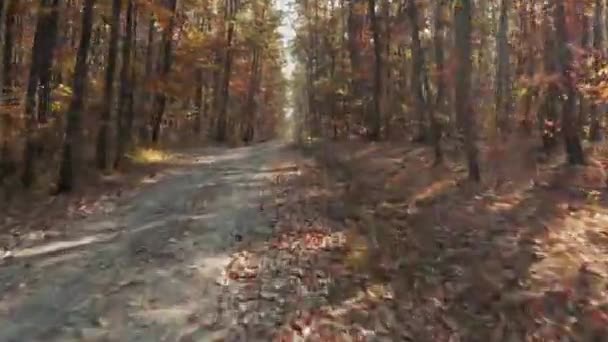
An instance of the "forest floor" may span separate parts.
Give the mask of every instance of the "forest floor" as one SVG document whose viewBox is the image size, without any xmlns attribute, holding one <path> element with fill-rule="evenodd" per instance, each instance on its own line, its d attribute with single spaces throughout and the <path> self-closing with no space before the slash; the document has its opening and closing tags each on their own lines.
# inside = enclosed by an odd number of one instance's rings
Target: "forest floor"
<svg viewBox="0 0 608 342">
<path fill-rule="evenodd" d="M 509 145 L 510 151 L 481 150 L 486 178 L 480 186 L 465 181 L 466 171 L 451 150 L 443 166 L 433 167 L 429 149 L 418 145 L 389 143 L 324 143 L 298 150 L 274 142 L 241 149 L 192 150 L 144 180 L 149 184 L 107 199 L 75 207 L 87 211 L 81 219 L 58 220 L 43 229 L 32 226 L 11 239 L 3 235 L 4 258 L 0 263 L 0 341 L 397 341 L 608 341 L 608 196 L 603 175 L 590 168 L 565 168 L 557 157 L 541 164 L 521 158 L 525 145 Z"/>
</svg>

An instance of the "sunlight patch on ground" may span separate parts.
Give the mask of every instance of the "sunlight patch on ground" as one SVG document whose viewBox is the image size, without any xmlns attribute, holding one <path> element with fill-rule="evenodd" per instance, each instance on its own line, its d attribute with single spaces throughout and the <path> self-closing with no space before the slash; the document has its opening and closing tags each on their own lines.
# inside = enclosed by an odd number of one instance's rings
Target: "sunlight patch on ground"
<svg viewBox="0 0 608 342">
<path fill-rule="evenodd" d="M 147 310 L 144 310 L 136 315 L 138 317 L 148 323 L 173 325 L 174 324 L 179 324 L 187 321 L 188 319 L 197 308 L 197 303 L 187 303 L 189 304 L 180 305 L 167 308 L 151 308 Z"/>
<path fill-rule="evenodd" d="M 454 180 L 449 179 L 447 180 L 442 180 L 434 182 L 433 183 L 416 194 L 413 197 L 414 202 L 425 201 L 436 197 L 447 190 L 455 185 Z"/>
<path fill-rule="evenodd" d="M 11 256 L 15 258 L 24 258 L 53 253 L 67 250 L 99 242 L 107 241 L 113 238 L 116 234 L 111 233 L 109 234 L 100 234 L 91 236 L 87 236 L 80 239 L 67 241 L 59 241 L 39 246 L 27 248 L 20 250 L 14 251 Z"/>
<path fill-rule="evenodd" d="M 608 235 L 606 226 L 598 221 L 594 222 L 585 219 L 589 214 L 583 210 L 579 212 L 571 212 L 565 217 L 547 223 L 548 235 L 544 238 L 539 238 L 535 241 L 540 261 L 536 262 L 530 269 L 530 278 L 533 285 L 537 288 L 545 289 L 557 286 L 568 288 L 572 286 L 582 274 L 590 270 L 597 276 L 596 282 L 601 283 L 599 292 L 591 296 L 601 298 L 606 295 L 606 279 L 608 275 L 606 271 L 608 264 Z"/>
<path fill-rule="evenodd" d="M 513 194 L 502 196 L 494 201 L 488 204 L 487 208 L 495 213 L 506 213 L 519 206 L 523 201 L 527 199 L 523 194 L 517 193 L 513 193 Z"/>
<path fill-rule="evenodd" d="M 346 233 L 345 240 L 345 245 L 347 252 L 345 259 L 347 265 L 353 269 L 358 270 L 368 267 L 371 261 L 370 258 L 370 252 L 368 242 L 366 238 L 362 235 L 352 230 Z"/>
<path fill-rule="evenodd" d="M 150 164 L 163 162 L 169 160 L 172 156 L 171 154 L 161 150 L 152 148 L 139 148 L 132 152 L 134 153 L 128 155 L 131 159 L 138 163 L 145 164 Z"/>
</svg>

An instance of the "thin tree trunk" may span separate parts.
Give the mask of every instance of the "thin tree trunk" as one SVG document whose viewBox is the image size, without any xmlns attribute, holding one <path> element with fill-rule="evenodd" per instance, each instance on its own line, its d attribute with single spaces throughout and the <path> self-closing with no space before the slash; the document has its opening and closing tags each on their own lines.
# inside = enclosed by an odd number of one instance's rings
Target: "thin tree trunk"
<svg viewBox="0 0 608 342">
<path fill-rule="evenodd" d="M 73 83 L 73 92 L 67 115 L 67 122 L 62 150 L 62 157 L 57 185 L 57 193 L 70 192 L 74 187 L 76 175 L 75 171 L 79 165 L 78 162 L 80 158 L 78 148 L 80 143 L 81 127 L 81 117 L 84 104 L 84 96 L 86 95 L 88 67 L 87 61 L 90 48 L 93 19 L 93 13 L 95 0 L 84 0 L 84 7 L 82 17 L 82 33 L 77 55 Z"/>
<path fill-rule="evenodd" d="M 435 23 L 434 34 L 434 42 L 435 62 L 437 78 L 436 79 L 436 87 L 435 110 L 440 111 L 444 110 L 445 94 L 445 57 L 443 37 L 444 37 L 444 20 L 442 17 L 442 12 L 444 11 L 446 4 L 445 0 L 438 0 L 435 10 L 434 19 Z"/>
<path fill-rule="evenodd" d="M 420 142 L 426 142 L 428 137 L 427 134 L 426 110 L 427 108 L 423 92 L 423 77 L 424 59 L 419 32 L 419 22 L 418 7 L 416 1 L 410 1 L 407 9 L 411 27 L 411 42 L 412 64 L 412 68 L 410 88 L 414 103 L 413 108 L 417 117 L 417 134 L 413 141 Z"/>
<path fill-rule="evenodd" d="M 17 18 L 18 0 L 9 0 L 5 23 L 4 36 L 3 67 L 3 73 L 2 77 L 3 83 L 2 95 L 3 95 L 5 102 L 10 95 L 12 89 L 14 85 L 14 71 L 13 73 L 15 56 L 15 34 L 17 22 Z"/>
<path fill-rule="evenodd" d="M 159 61 L 162 65 L 159 76 L 166 81 L 168 77 L 171 69 L 173 48 L 172 40 L 175 23 L 175 17 L 177 4 L 177 0 L 168 0 L 168 9 L 171 13 L 171 18 L 168 26 L 165 30 L 163 37 L 164 48 L 162 57 Z M 152 134 L 152 142 L 156 144 L 160 141 L 161 126 L 165 111 L 167 99 L 165 94 L 162 90 L 156 94 L 156 113 L 153 121 Z"/>
<path fill-rule="evenodd" d="M 223 142 L 226 140 L 227 131 L 227 109 L 229 97 L 229 87 L 231 75 L 232 63 L 232 47 L 235 30 L 234 23 L 232 19 L 234 14 L 229 16 L 229 20 L 227 33 L 226 48 L 224 60 L 222 83 L 221 89 L 216 131 L 216 141 Z"/>
<path fill-rule="evenodd" d="M 557 133 L 556 129 L 558 120 L 557 115 L 557 106 L 559 102 L 559 90 L 558 85 L 554 82 L 550 82 L 548 86 L 540 114 L 539 120 L 542 137 L 543 147 L 545 154 L 550 154 L 555 147 L 557 142 Z M 548 75 L 553 75 L 558 72 L 556 58 L 555 56 L 557 51 L 556 45 L 555 32 L 548 16 L 543 19 L 544 54 L 543 58 L 544 68 L 544 73 Z M 548 4 L 544 9 L 547 14 L 550 9 Z"/>
<path fill-rule="evenodd" d="M 576 129 L 574 115 L 576 91 L 572 71 L 572 56 L 568 45 L 570 41 L 566 19 L 564 0 L 554 0 L 555 7 L 554 10 L 555 23 L 557 38 L 558 56 L 560 64 L 562 80 L 565 91 L 565 98 L 562 108 L 562 125 L 568 162 L 571 164 L 584 164 L 585 160 L 583 151 L 577 128 Z"/>
<path fill-rule="evenodd" d="M 132 0 L 128 0 L 127 4 L 126 31 L 122 46 L 122 67 L 120 85 L 120 92 L 119 113 L 117 119 L 117 149 L 113 165 L 114 169 L 118 169 L 121 165 L 122 159 L 126 151 L 130 139 L 133 117 L 133 102 L 132 57 L 133 31 L 134 4 Z"/>
<path fill-rule="evenodd" d="M 369 114 L 369 124 L 371 129 L 368 137 L 372 140 L 379 140 L 381 134 L 382 112 L 381 114 L 382 94 L 382 72 L 383 68 L 382 51 L 382 45 L 380 41 L 380 29 L 376 15 L 375 9 L 376 5 L 375 0 L 368 0 L 368 8 L 373 39 L 374 53 L 375 59 L 373 95 L 373 103 L 374 107 L 372 113 Z"/>
<path fill-rule="evenodd" d="M 580 42 L 580 48 L 584 53 L 583 58 L 588 58 L 591 45 L 591 36 L 592 24 L 589 16 L 585 10 L 584 5 L 579 5 L 577 16 L 581 18 L 581 30 L 582 30 Z M 584 131 L 584 127 L 589 121 L 591 114 L 588 118 L 587 114 L 589 114 L 592 109 L 588 100 L 583 92 L 577 89 L 575 91 L 578 101 L 578 111 L 576 116 L 574 125 L 581 135 Z"/>
<path fill-rule="evenodd" d="M 96 154 L 97 168 L 104 171 L 108 166 L 108 156 L 109 130 L 112 110 L 114 106 L 114 98 L 113 94 L 114 84 L 114 78 L 116 67 L 116 62 L 117 58 L 122 4 L 122 0 L 113 0 L 110 38 L 108 54 L 108 60 L 105 77 L 104 100 L 104 105 L 101 117 L 101 125 L 98 133 Z"/>
<path fill-rule="evenodd" d="M 347 30 L 348 32 L 348 48 L 351 70 L 351 85 L 353 100 L 352 106 L 359 119 L 365 119 L 365 104 L 363 84 L 363 77 L 361 57 L 362 44 L 363 18 L 358 12 L 358 4 L 362 4 L 360 0 L 350 0 L 348 4 Z"/>
<path fill-rule="evenodd" d="M 464 135 L 465 152 L 467 157 L 469 178 L 474 181 L 479 182 L 481 177 L 478 159 L 478 152 L 475 140 L 475 124 L 473 107 L 470 98 L 472 81 L 471 83 L 472 63 L 471 53 L 472 51 L 471 42 L 472 24 L 471 20 L 472 14 L 472 0 L 461 0 L 454 6 L 455 30 L 455 54 L 457 66 L 456 75 L 455 104 L 455 108 L 457 119 L 463 131 Z"/>
<path fill-rule="evenodd" d="M 603 37 L 602 19 L 604 8 L 604 2 L 601 0 L 595 0 L 593 26 L 593 43 L 594 67 L 597 74 L 599 75 L 602 67 L 601 62 L 601 58 L 603 55 L 603 44 L 604 46 Z M 590 108 L 590 128 L 589 137 L 591 141 L 598 141 L 602 139 L 601 130 L 602 124 L 601 119 L 598 114 L 599 109 L 598 105 L 595 101 L 591 101 Z"/>
<path fill-rule="evenodd" d="M 196 72 L 196 83 L 194 95 L 194 102 L 196 109 L 196 114 L 194 120 L 194 124 L 193 131 L 196 137 L 199 137 L 202 127 L 201 128 L 202 122 L 203 103 L 203 99 L 204 77 L 202 68 L 197 68 L 195 72 Z"/>
<path fill-rule="evenodd" d="M 258 48 L 254 47 L 253 49 L 250 70 L 250 77 L 245 105 L 243 108 L 242 117 L 245 127 L 242 133 L 242 139 L 246 144 L 252 141 L 254 135 L 254 131 L 255 103 L 256 88 L 258 75 L 259 55 Z"/>
<path fill-rule="evenodd" d="M 509 86 L 509 55 L 510 55 L 508 42 L 509 26 L 509 21 L 508 16 L 511 0 L 502 0 L 500 7 L 499 25 L 496 42 L 497 58 L 496 82 L 495 91 L 496 91 L 495 104 L 496 117 L 495 121 L 497 132 L 508 131 L 508 105 L 510 101 Z M 532 56 L 527 57 L 532 59 Z"/>
<path fill-rule="evenodd" d="M 143 86 L 144 92 L 142 110 L 146 113 L 150 113 L 153 109 L 153 104 L 152 102 L 153 98 L 151 92 L 148 90 L 146 85 L 149 84 L 153 78 L 154 52 L 154 40 L 156 28 L 155 27 L 155 19 L 153 14 L 150 14 L 148 30 L 146 53 L 145 72 L 145 76 L 143 77 L 145 85 Z M 154 125 L 154 119 L 150 117 L 148 121 L 140 127 L 140 139 L 143 141 L 149 141 L 150 128 Z"/>
</svg>

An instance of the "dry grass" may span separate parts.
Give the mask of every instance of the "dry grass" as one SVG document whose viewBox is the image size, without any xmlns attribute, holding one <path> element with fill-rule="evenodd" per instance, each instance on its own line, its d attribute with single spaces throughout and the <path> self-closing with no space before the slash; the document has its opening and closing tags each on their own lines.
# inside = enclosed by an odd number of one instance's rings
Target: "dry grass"
<svg viewBox="0 0 608 342">
<path fill-rule="evenodd" d="M 149 164 L 166 162 L 172 158 L 172 154 L 166 151 L 160 149 L 150 148 L 136 148 L 133 152 L 127 155 L 133 162 L 143 164 Z"/>
</svg>

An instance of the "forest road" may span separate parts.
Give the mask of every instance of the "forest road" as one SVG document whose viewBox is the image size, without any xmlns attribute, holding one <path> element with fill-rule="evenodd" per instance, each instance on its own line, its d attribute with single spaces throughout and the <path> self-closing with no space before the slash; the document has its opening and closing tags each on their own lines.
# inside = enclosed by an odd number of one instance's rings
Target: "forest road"
<svg viewBox="0 0 608 342">
<path fill-rule="evenodd" d="M 14 257 L 0 265 L 0 341 L 202 341 L 229 340 L 230 329 L 234 330 L 235 318 L 232 314 L 229 286 L 222 285 L 222 274 L 232 255 L 243 244 L 264 240 L 272 231 L 272 216 L 263 211 L 264 203 L 272 201 L 277 173 L 286 173 L 280 166 L 289 164 L 292 152 L 280 142 L 268 142 L 257 146 L 232 149 L 213 149 L 189 154 L 193 165 L 173 169 L 129 198 L 123 200 L 109 213 L 97 214 L 73 224 L 68 238 L 14 253 Z"/>
</svg>

